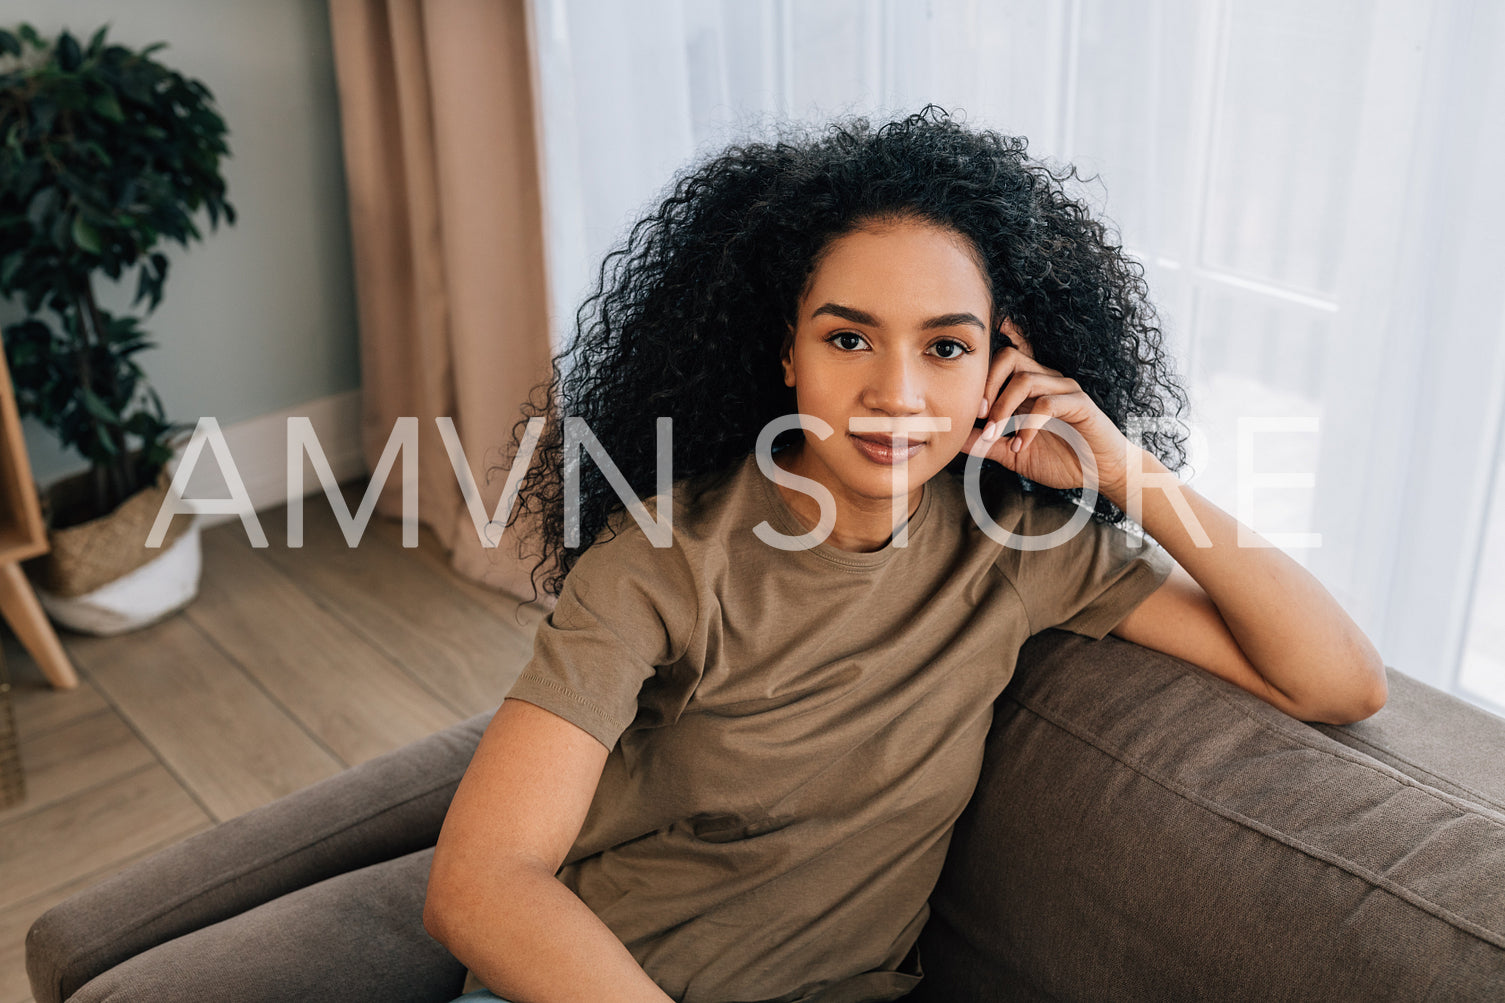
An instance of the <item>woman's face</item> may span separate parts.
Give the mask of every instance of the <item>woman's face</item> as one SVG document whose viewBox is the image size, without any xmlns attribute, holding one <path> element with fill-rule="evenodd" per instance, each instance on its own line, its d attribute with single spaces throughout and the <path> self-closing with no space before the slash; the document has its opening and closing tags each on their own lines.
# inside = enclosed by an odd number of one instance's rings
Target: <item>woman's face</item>
<svg viewBox="0 0 1505 1003">
<path fill-rule="evenodd" d="M 835 240 L 827 249 L 798 308 L 798 318 L 782 359 L 786 384 L 795 390 L 798 411 L 827 421 L 834 433 L 824 440 L 808 431 L 790 469 L 820 481 L 836 496 L 839 514 L 847 503 L 869 508 L 881 500 L 890 506 L 897 491 L 908 491 L 910 513 L 918 503 L 922 486 L 959 453 L 978 415 L 989 367 L 991 297 L 984 277 L 964 237 L 930 223 L 907 221 L 871 226 Z M 853 432 L 848 423 L 850 419 L 949 418 L 948 431 Z M 907 485 L 896 476 L 902 469 Z"/>
</svg>

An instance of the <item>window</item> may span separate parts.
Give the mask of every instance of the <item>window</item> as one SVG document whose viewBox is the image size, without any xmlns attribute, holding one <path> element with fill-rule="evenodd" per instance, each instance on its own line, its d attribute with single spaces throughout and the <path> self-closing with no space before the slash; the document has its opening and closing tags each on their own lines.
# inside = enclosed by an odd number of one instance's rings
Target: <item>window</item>
<svg viewBox="0 0 1505 1003">
<path fill-rule="evenodd" d="M 1120 226 L 1125 245 L 1140 259 L 1195 398 L 1194 427 L 1206 439 L 1192 483 L 1310 567 L 1368 632 L 1389 664 L 1442 688 L 1499 704 L 1503 688 L 1501 497 L 1494 440 L 1505 404 L 1505 251 L 1497 237 L 1505 225 L 1505 69 L 1505 5 L 1395 0 L 1380 6 L 1359 0 L 928 0 L 725 0 L 703 3 L 534 0 L 554 309 L 560 336 L 605 250 L 682 163 L 776 118 L 819 120 L 850 111 L 881 117 L 934 101 L 986 126 L 1029 137 L 1035 155 L 1082 168 L 1085 195 Z"/>
</svg>

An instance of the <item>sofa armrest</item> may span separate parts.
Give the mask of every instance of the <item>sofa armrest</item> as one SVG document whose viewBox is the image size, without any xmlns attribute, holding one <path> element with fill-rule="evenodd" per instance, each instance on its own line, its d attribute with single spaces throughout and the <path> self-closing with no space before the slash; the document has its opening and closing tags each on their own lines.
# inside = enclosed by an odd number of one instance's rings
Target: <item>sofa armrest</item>
<svg viewBox="0 0 1505 1003">
<path fill-rule="evenodd" d="M 491 714 L 487 712 L 234 818 L 169 848 L 66 900 L 38 918 L 27 934 L 27 970 L 36 1003 L 60 1003 L 93 977 L 144 951 L 333 876 L 403 856 L 434 845 L 451 800 Z"/>
<path fill-rule="evenodd" d="M 1505 998 L 1505 814 L 1483 792 L 1490 779 L 1460 768 L 1461 757 L 1496 764 L 1505 761 L 1505 721 L 1395 674 L 1384 716 L 1344 729 L 1320 729 L 1296 720 L 1195 666 L 1112 637 L 1098 641 L 1051 631 L 1029 641 L 1014 679 L 998 703 L 978 789 L 957 827 L 920 947 L 927 976 L 916 999 L 1050 998 L 1405 999 Z"/>
<path fill-rule="evenodd" d="M 1370 718 L 1348 726 L 1315 725 L 1321 732 L 1426 784 L 1505 814 L 1505 720 L 1391 668 L 1388 672 L 1389 698 L 1386 707 Z"/>
</svg>

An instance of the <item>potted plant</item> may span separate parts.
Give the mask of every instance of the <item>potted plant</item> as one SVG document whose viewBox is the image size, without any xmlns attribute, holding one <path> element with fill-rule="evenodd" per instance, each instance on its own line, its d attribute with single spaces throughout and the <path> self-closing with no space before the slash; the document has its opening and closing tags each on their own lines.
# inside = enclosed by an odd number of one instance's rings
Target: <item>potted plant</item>
<svg viewBox="0 0 1505 1003">
<path fill-rule="evenodd" d="M 43 494 L 52 553 L 27 564 L 45 608 L 62 624 L 96 633 L 113 633 L 155 620 L 180 607 L 196 594 L 199 556 L 194 521 L 178 519 L 160 551 L 144 547 L 145 537 L 167 489 L 166 465 L 182 426 L 172 424 L 134 357 L 153 346 L 140 323 L 160 302 L 170 260 L 157 249 L 168 238 L 184 246 L 203 237 L 192 219 L 202 207 L 213 227 L 236 220 L 220 170 L 226 130 L 208 89 L 151 59 L 163 42 L 136 51 L 106 41 L 107 26 L 82 45 L 66 30 L 49 42 L 24 23 L 16 32 L 0 30 L 0 295 L 21 301 L 26 317 L 3 328 L 3 339 L 20 413 L 32 415 L 91 463 L 86 473 L 59 483 Z M 109 313 L 95 299 L 95 275 L 117 280 L 137 268 L 133 308 L 146 304 L 139 315 Z"/>
</svg>

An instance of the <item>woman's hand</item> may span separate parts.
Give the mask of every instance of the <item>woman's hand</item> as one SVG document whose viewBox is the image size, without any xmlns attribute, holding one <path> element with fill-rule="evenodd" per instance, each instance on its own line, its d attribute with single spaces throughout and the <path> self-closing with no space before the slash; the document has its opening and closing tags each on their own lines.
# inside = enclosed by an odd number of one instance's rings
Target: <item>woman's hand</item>
<svg viewBox="0 0 1505 1003">
<path fill-rule="evenodd" d="M 1003 331 L 1015 343 L 993 355 L 978 416 L 989 420 L 984 429 L 974 429 L 963 445 L 968 453 L 979 453 L 1034 482 L 1063 490 L 1084 485 L 1082 464 L 1073 445 L 1054 428 L 1045 427 L 1038 417 L 1033 423 L 1016 421 L 1012 434 L 1004 435 L 1005 425 L 1013 415 L 1049 416 L 1066 423 L 1081 435 L 1096 462 L 1096 490 L 1114 496 L 1126 480 L 1127 439 L 1076 381 L 1035 361 L 1024 339 L 1010 321 L 1003 321 Z"/>
</svg>

